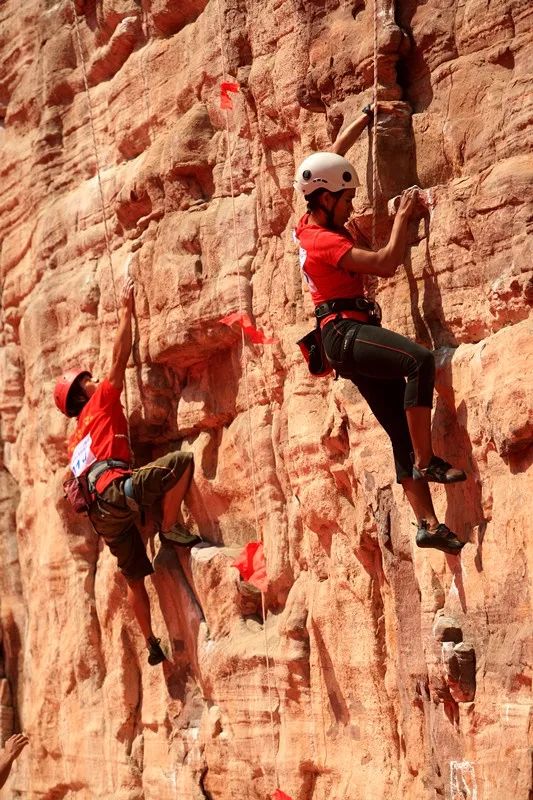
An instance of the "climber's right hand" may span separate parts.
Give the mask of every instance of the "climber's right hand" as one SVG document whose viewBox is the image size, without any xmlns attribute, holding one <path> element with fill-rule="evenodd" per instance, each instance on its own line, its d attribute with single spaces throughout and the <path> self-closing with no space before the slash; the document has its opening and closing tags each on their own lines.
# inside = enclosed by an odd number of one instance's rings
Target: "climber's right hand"
<svg viewBox="0 0 533 800">
<path fill-rule="evenodd" d="M 6 741 L 4 750 L 11 760 L 14 760 L 19 754 L 25 746 L 29 743 L 29 738 L 24 734 L 20 733 L 12 736 Z"/>
<path fill-rule="evenodd" d="M 418 187 L 412 187 L 402 192 L 397 214 L 409 219 L 412 215 L 418 201 Z"/>
<path fill-rule="evenodd" d="M 121 303 L 122 307 L 126 309 L 131 313 L 133 309 L 134 297 L 134 283 L 132 278 L 128 276 L 125 281 L 122 291 L 121 298 Z"/>
</svg>

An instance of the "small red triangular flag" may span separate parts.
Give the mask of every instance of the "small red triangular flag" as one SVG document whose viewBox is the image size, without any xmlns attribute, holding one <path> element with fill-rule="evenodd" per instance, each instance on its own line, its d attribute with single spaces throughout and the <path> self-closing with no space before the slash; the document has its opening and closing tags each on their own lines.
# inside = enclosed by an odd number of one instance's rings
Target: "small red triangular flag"
<svg viewBox="0 0 533 800">
<path fill-rule="evenodd" d="M 220 322 L 230 327 L 235 324 L 239 326 L 244 332 L 248 339 L 255 344 L 272 344 L 276 342 L 276 339 L 271 337 L 267 337 L 262 330 L 256 328 L 247 312 L 234 312 L 222 318 Z"/>
<path fill-rule="evenodd" d="M 241 553 L 234 561 L 233 564 L 239 571 L 243 580 L 251 584 L 261 591 L 266 593 L 268 586 L 268 577 L 266 571 L 266 565 L 262 543 L 257 541 L 246 544 Z"/>
<path fill-rule="evenodd" d="M 292 798 L 285 793 L 279 789 L 275 789 L 277 790 L 272 794 L 272 800 L 292 800 Z"/>
<path fill-rule="evenodd" d="M 239 89 L 239 85 L 237 83 L 229 82 L 222 82 L 220 86 L 220 105 L 222 109 L 233 110 L 233 105 L 232 100 L 228 92 L 236 93 Z"/>
</svg>

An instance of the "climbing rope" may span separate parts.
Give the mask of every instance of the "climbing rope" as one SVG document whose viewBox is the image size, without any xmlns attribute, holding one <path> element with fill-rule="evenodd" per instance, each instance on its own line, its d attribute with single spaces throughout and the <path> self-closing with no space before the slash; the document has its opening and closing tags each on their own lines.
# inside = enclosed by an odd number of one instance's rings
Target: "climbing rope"
<svg viewBox="0 0 533 800">
<path fill-rule="evenodd" d="M 373 9 L 373 107 L 374 109 L 372 131 L 372 200 L 373 204 L 372 225 L 372 246 L 375 251 L 377 248 L 376 219 L 378 205 L 377 201 L 379 188 L 378 159 L 378 149 L 377 145 L 378 99 L 378 4 L 379 0 L 374 0 Z"/>
<path fill-rule="evenodd" d="M 249 383 L 247 350 L 244 330 L 241 327 L 241 335 L 247 416 L 248 438 L 248 453 L 251 470 L 251 478 L 254 508 L 256 539 L 262 542 L 262 537 L 260 532 L 256 480 L 256 473 L 251 416 L 251 407 Z M 226 106 L 225 113 L 226 137 L 229 166 L 230 188 L 232 204 L 233 242 L 233 255 L 238 283 L 238 301 L 239 313 L 243 314 L 243 307 L 241 283 L 241 272 L 238 254 L 238 245 L 233 168 L 233 160 L 230 135 L 229 111 Z M 279 785 L 278 771 L 276 761 L 276 745 L 275 728 L 273 712 L 273 698 L 270 661 L 267 631 L 267 621 L 265 599 L 265 593 L 261 590 L 261 601 L 263 618 L 264 622 L 263 626 L 265 645 L 265 662 L 269 705 L 270 729 L 275 778 L 277 784 Z M 217 0 L 217 11 L 222 70 L 222 81 L 226 83 L 226 63 L 223 30 L 223 24 L 220 0 Z"/>
<path fill-rule="evenodd" d="M 109 231 L 105 205 L 93 112 L 87 76 L 87 72 L 74 0 L 70 0 L 74 19 L 75 31 L 82 69 L 84 88 L 86 93 L 97 178 L 104 229 L 105 244 L 111 277 L 116 316 L 118 322 L 118 303 L 114 275 Z M 259 523 L 257 488 L 257 476 L 253 440 L 247 347 L 244 330 L 241 328 L 241 336 L 246 405 L 246 414 L 248 438 L 248 455 L 250 465 L 256 536 L 258 541 L 262 541 Z M 373 167 L 372 172 L 373 211 L 372 226 L 372 238 L 374 249 L 376 246 L 376 219 L 379 182 L 377 159 L 377 151 L 378 47 L 378 0 L 374 0 L 374 83 L 373 90 L 374 108 L 372 154 Z M 229 112 L 226 107 L 225 112 L 225 128 L 228 158 L 232 214 L 232 245 L 238 285 L 238 303 L 239 313 L 243 313 L 243 303 L 241 281 L 243 277 L 239 261 L 235 190 Z M 261 600 L 264 623 L 266 677 L 267 681 L 271 738 L 275 779 L 279 783 L 276 759 L 276 741 L 273 708 L 273 695 L 271 673 L 271 662 L 268 643 L 265 593 L 261 590 Z M 141 57 L 141 70 L 144 90 L 143 95 L 150 142 L 153 140 L 149 102 L 148 82 L 144 63 Z M 218 22 L 223 81 L 226 81 L 226 63 L 221 5 L 217 0 Z M 125 402 L 128 427 L 128 440 L 131 448 L 128 395 L 125 385 Z M 324 763 L 327 757 L 327 744 L 324 732 Z M 149 39 L 149 24 L 146 17 L 145 34 Z"/>
<path fill-rule="evenodd" d="M 140 57 L 140 69 L 143 85 L 143 102 L 145 110 L 149 141 L 150 145 L 153 143 L 153 134 L 151 120 L 150 95 L 148 77 L 148 70 L 146 69 L 145 54 L 145 49 L 143 46 Z M 142 27 L 147 46 L 150 42 L 151 30 L 150 18 L 148 12 L 143 6 L 141 11 L 142 15 Z"/>
<path fill-rule="evenodd" d="M 105 209 L 105 203 L 101 178 L 101 173 L 96 136 L 93 111 L 90 95 L 85 61 L 79 28 L 78 18 L 73 0 L 70 1 L 74 17 L 74 24 L 77 43 L 80 56 L 85 94 L 86 94 L 94 156 L 96 165 L 96 171 L 104 228 L 104 235 L 106 248 L 106 252 L 112 281 L 112 286 L 114 298 L 116 319 L 118 323 L 118 303 L 112 262 L 112 258 L 107 217 Z"/>
<path fill-rule="evenodd" d="M 318 666 L 317 670 L 319 682 L 319 703 L 321 720 L 323 755 L 321 759 L 320 756 L 313 703 L 313 692 L 312 683 L 310 680 L 310 714 L 312 722 L 312 727 L 313 735 L 311 738 L 313 748 L 316 749 L 316 765 L 325 773 L 328 755 L 327 746 L 326 723 L 322 701 L 324 694 L 324 683 L 320 661 L 320 656 L 318 648 L 318 643 L 315 636 L 317 662 Z M 313 630 L 314 615 L 314 608 L 316 589 L 316 582 L 313 575 L 310 574 L 311 588 L 311 595 L 309 604 L 308 621 L 309 629 Z"/>
<path fill-rule="evenodd" d="M 93 111 L 88 82 L 86 64 L 80 35 L 78 18 L 74 0 L 70 0 L 74 22 L 74 26 L 82 70 L 83 81 L 89 115 L 91 133 L 95 163 L 101 210 L 104 227 L 104 235 L 107 258 L 110 271 L 116 321 L 119 322 L 118 301 L 113 266 L 108 223 L 102 181 Z M 133 450 L 131 440 L 129 401 L 126 380 L 124 386 L 124 392 L 128 443 L 131 456 L 133 461 Z"/>
</svg>

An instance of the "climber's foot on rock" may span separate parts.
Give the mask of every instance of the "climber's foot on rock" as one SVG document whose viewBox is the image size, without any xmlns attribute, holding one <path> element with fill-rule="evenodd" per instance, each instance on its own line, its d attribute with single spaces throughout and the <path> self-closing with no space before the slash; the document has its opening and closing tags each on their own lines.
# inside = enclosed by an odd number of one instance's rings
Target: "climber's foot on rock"
<svg viewBox="0 0 533 800">
<path fill-rule="evenodd" d="M 239 580 L 238 585 L 238 603 L 240 611 L 243 616 L 250 616 L 261 615 L 261 606 L 262 608 L 261 594 L 260 590 L 247 581 Z"/>
<path fill-rule="evenodd" d="M 434 455 L 426 467 L 413 466 L 413 479 L 418 480 L 424 480 L 430 482 L 436 482 L 445 484 L 449 484 L 466 480 L 466 473 L 462 470 L 454 467 L 449 463 L 439 457 Z"/>
<path fill-rule="evenodd" d="M 178 545 L 190 548 L 203 541 L 200 537 L 190 532 L 182 523 L 176 522 L 168 531 L 160 531 L 159 534 L 162 543 Z"/>
<path fill-rule="evenodd" d="M 164 653 L 160 645 L 160 639 L 151 636 L 147 641 L 148 651 L 149 651 L 148 660 L 149 665 L 156 665 L 168 659 L 167 658 Z"/>
<path fill-rule="evenodd" d="M 430 548 L 437 549 L 451 555 L 458 555 L 461 551 L 465 543 L 460 541 L 457 537 L 445 524 L 441 523 L 431 528 L 426 520 L 421 520 L 419 524 L 416 536 L 416 543 L 419 548 Z"/>
<path fill-rule="evenodd" d="M 249 582 L 244 580 L 239 581 L 238 589 L 240 594 L 246 597 L 251 597 L 255 598 L 260 597 L 261 593 L 259 589 Z"/>
</svg>

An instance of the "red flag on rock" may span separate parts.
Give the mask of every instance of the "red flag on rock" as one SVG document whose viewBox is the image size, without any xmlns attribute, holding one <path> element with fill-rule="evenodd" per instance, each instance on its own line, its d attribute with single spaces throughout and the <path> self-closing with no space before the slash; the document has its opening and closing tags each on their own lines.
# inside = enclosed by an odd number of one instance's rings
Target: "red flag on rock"
<svg viewBox="0 0 533 800">
<path fill-rule="evenodd" d="M 233 104 L 229 92 L 235 93 L 238 92 L 239 86 L 237 83 L 229 82 L 222 82 L 220 88 L 220 105 L 222 109 L 233 110 Z"/>
<path fill-rule="evenodd" d="M 251 584 L 261 591 L 266 592 L 268 585 L 268 577 L 266 571 L 266 565 L 262 543 L 257 541 L 246 544 L 240 555 L 234 560 L 233 564 L 239 571 L 243 580 Z M 279 799 L 282 800 L 282 794 Z"/>
<path fill-rule="evenodd" d="M 255 344 L 272 344 L 276 342 L 275 338 L 268 337 L 260 330 L 255 327 L 248 313 L 246 312 L 234 312 L 222 318 L 220 322 L 230 327 L 236 324 L 242 329 L 249 340 Z"/>
<path fill-rule="evenodd" d="M 272 795 L 272 800 L 293 800 L 288 795 L 279 789 L 277 789 Z"/>
</svg>

